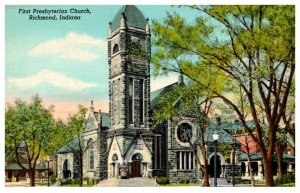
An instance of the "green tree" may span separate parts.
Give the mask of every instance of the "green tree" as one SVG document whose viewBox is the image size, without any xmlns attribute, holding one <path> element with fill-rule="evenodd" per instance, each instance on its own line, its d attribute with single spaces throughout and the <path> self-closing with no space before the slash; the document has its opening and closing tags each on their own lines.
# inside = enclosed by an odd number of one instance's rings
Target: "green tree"
<svg viewBox="0 0 300 193">
<path fill-rule="evenodd" d="M 295 6 L 240 6 L 189 6 L 192 10 L 200 12 L 194 23 L 188 23 L 178 14 L 168 14 L 162 23 L 154 21 L 153 26 L 154 43 L 157 48 L 154 53 L 152 59 L 155 74 L 174 72 L 183 74 L 201 85 L 206 85 L 205 89 L 211 97 L 222 99 L 224 103 L 234 110 L 249 135 L 258 146 L 263 158 L 266 186 L 274 186 L 272 167 L 278 125 L 285 111 L 295 70 Z M 245 96 L 245 100 L 249 105 L 249 113 L 244 115 L 234 97 L 241 88 Z M 264 143 L 260 111 L 266 120 L 268 143 Z M 246 118 L 249 114 L 256 125 L 253 131 L 246 123 Z"/>
<path fill-rule="evenodd" d="M 197 134 L 198 138 L 195 143 L 189 142 L 190 146 L 194 153 L 196 159 L 204 176 L 203 186 L 209 186 L 209 178 L 208 163 L 206 147 L 206 143 L 204 135 L 206 129 L 209 123 L 208 116 L 210 112 L 212 103 L 202 92 L 202 90 L 198 85 L 196 86 L 197 83 L 187 84 L 188 85 L 180 84 L 175 88 L 165 93 L 160 97 L 157 105 L 154 111 L 154 125 L 166 120 L 171 120 L 174 118 L 187 116 L 195 118 L 196 122 L 198 126 L 198 132 Z M 202 164 L 197 152 L 198 147 L 199 148 L 202 156 L 203 163 Z"/>
<path fill-rule="evenodd" d="M 87 110 L 84 106 L 80 105 L 78 105 L 78 112 L 72 115 L 69 115 L 67 125 L 68 129 L 69 127 L 70 135 L 76 138 L 75 143 L 76 141 L 76 147 L 71 147 L 73 150 L 74 157 L 78 156 L 79 162 L 79 180 L 80 184 L 78 185 L 82 186 L 83 184 L 83 161 L 84 145 L 82 133 L 84 130 L 86 125 L 85 116 Z M 78 151 L 77 149 L 78 146 Z"/>
<path fill-rule="evenodd" d="M 76 160 L 78 157 L 79 165 L 79 185 L 82 186 L 83 184 L 83 157 L 87 150 L 89 149 L 90 145 L 97 143 L 100 139 L 98 136 L 97 139 L 92 142 L 87 144 L 87 141 L 84 141 L 83 132 L 85 130 L 87 122 L 85 116 L 87 112 L 87 108 L 86 108 L 82 105 L 78 105 L 78 112 L 72 115 L 69 115 L 68 119 L 67 126 L 69 133 L 69 135 L 73 137 L 73 142 L 68 144 Z"/>
<path fill-rule="evenodd" d="M 55 121 L 52 115 L 53 111 L 53 107 L 45 108 L 42 104 L 42 99 L 37 95 L 32 98 L 32 103 L 27 103 L 21 100 L 16 100 L 14 105 L 9 104 L 5 113 L 5 147 L 8 158 L 12 158 L 16 160 L 17 163 L 20 167 L 28 172 L 30 176 L 30 186 L 35 186 L 35 169 L 37 161 L 42 153 L 47 152 L 48 143 L 52 140 L 50 133 L 51 133 Z"/>
</svg>

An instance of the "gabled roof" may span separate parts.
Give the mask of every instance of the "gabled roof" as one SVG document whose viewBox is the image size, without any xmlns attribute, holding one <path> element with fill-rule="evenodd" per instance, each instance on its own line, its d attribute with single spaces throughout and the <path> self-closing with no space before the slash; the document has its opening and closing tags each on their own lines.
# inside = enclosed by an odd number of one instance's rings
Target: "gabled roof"
<svg viewBox="0 0 300 193">
<path fill-rule="evenodd" d="M 155 109 L 154 108 L 159 102 L 159 97 L 160 97 L 176 88 L 177 88 L 178 84 L 177 82 L 174 83 L 167 86 L 157 90 L 150 93 L 151 109 Z"/>
<path fill-rule="evenodd" d="M 146 20 L 143 14 L 142 13 L 136 6 L 132 5 L 125 5 L 121 7 L 121 8 L 117 13 L 114 18 L 112 22 L 112 31 L 113 31 L 117 30 L 120 26 L 120 22 L 123 12 L 125 15 L 125 16 L 127 27 L 133 27 L 141 29 L 145 29 L 146 25 Z"/>
<path fill-rule="evenodd" d="M 69 142 L 69 143 L 59 150 L 58 149 L 58 153 L 72 153 L 79 152 L 80 148 L 79 150 L 79 141 L 77 137 L 74 138 L 74 139 Z M 83 139 L 80 141 L 83 148 L 84 142 L 83 144 Z M 82 135 L 81 136 L 82 138 Z"/>
<path fill-rule="evenodd" d="M 216 130 L 217 131 L 219 135 L 219 139 L 218 142 L 221 143 L 225 143 L 232 144 L 234 143 L 233 136 L 228 133 L 223 129 L 222 125 L 217 125 L 213 123 L 211 123 L 205 130 L 204 136 L 204 140 L 207 142 L 214 142 L 213 138 L 213 134 Z M 236 143 L 240 143 L 238 142 L 236 141 Z"/>
</svg>

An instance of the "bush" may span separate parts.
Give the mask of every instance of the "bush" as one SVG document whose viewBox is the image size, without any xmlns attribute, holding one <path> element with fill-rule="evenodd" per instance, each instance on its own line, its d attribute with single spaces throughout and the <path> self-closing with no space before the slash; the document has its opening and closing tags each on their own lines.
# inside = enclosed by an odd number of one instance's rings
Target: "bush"
<svg viewBox="0 0 300 193">
<path fill-rule="evenodd" d="M 275 186 L 283 186 L 281 185 L 286 184 L 295 183 L 295 173 L 289 173 L 285 174 L 281 177 L 276 178 L 274 184 L 275 182 Z"/>
<path fill-rule="evenodd" d="M 281 187 L 295 187 L 295 183 L 288 183 L 286 184 L 282 184 Z"/>
<path fill-rule="evenodd" d="M 241 179 L 237 178 L 239 179 L 235 179 L 235 183 L 238 184 L 251 184 L 251 180 L 247 179 Z"/>
<path fill-rule="evenodd" d="M 84 176 L 83 181 L 86 181 L 86 184 L 89 184 L 90 182 L 90 178 L 89 177 L 85 177 Z"/>
<path fill-rule="evenodd" d="M 190 180 L 188 179 L 182 179 L 184 180 L 180 180 L 179 183 L 182 184 L 189 184 Z"/>
<path fill-rule="evenodd" d="M 72 183 L 75 184 L 79 184 L 80 183 L 80 179 L 78 178 L 76 178 L 72 180 Z"/>
<path fill-rule="evenodd" d="M 54 175 L 50 177 L 52 178 L 50 180 L 52 184 L 55 184 L 57 180 L 55 176 Z"/>
<path fill-rule="evenodd" d="M 159 185 L 164 185 L 169 184 L 169 179 L 165 177 L 158 177 L 157 176 L 156 181 Z"/>
</svg>

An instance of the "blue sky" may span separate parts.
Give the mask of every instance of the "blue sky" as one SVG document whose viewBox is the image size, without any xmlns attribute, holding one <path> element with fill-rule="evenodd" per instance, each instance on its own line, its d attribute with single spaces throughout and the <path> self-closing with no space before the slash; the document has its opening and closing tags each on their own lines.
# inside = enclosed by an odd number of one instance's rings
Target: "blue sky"
<svg viewBox="0 0 300 193">
<path fill-rule="evenodd" d="M 6 103 L 11 103 L 17 98 L 29 101 L 32 96 L 37 93 L 41 95 L 46 105 L 56 105 L 56 117 L 65 117 L 70 113 L 75 113 L 78 104 L 89 105 L 90 100 L 94 100 L 95 107 L 99 108 L 103 111 L 108 111 L 108 72 L 106 38 L 107 38 L 108 25 L 122 5 L 74 6 L 14 6 L 5 6 L 5 55 L 6 59 L 5 64 L 5 93 Z M 80 10 L 88 8 L 92 14 L 79 14 L 82 20 L 68 21 L 59 20 L 55 21 L 50 21 L 28 20 L 29 14 L 19 14 L 19 9 L 40 9 L 68 9 L 73 8 Z M 155 20 L 161 21 L 165 16 L 167 11 L 171 12 L 176 11 L 192 22 L 196 12 L 192 12 L 187 8 L 181 8 L 164 5 L 148 6 L 146 5 L 136 6 L 141 10 L 145 17 L 149 17 L 150 21 Z M 178 77 L 174 75 L 167 77 L 151 78 L 151 90 L 155 90 L 176 81 Z"/>
</svg>

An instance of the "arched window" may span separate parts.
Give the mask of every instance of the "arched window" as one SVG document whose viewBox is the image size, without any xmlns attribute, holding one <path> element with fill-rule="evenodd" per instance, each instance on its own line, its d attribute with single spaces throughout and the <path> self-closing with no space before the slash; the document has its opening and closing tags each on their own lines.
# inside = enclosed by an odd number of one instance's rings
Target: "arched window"
<svg viewBox="0 0 300 193">
<path fill-rule="evenodd" d="M 65 159 L 63 165 L 63 171 L 65 171 L 69 170 L 69 166 L 68 159 Z"/>
<path fill-rule="evenodd" d="M 94 144 L 92 139 L 89 139 L 88 144 L 89 148 L 88 146 L 89 149 L 88 154 L 88 167 L 91 171 L 92 170 L 94 169 Z"/>
<path fill-rule="evenodd" d="M 142 161 L 143 159 L 142 155 L 138 153 L 137 153 L 133 155 L 132 158 L 133 161 Z"/>
<path fill-rule="evenodd" d="M 115 44 L 113 48 L 113 54 L 119 51 L 119 47 L 118 44 Z"/>
<path fill-rule="evenodd" d="M 112 157 L 112 161 L 114 162 L 118 161 L 118 157 L 117 154 L 114 154 Z"/>
</svg>

